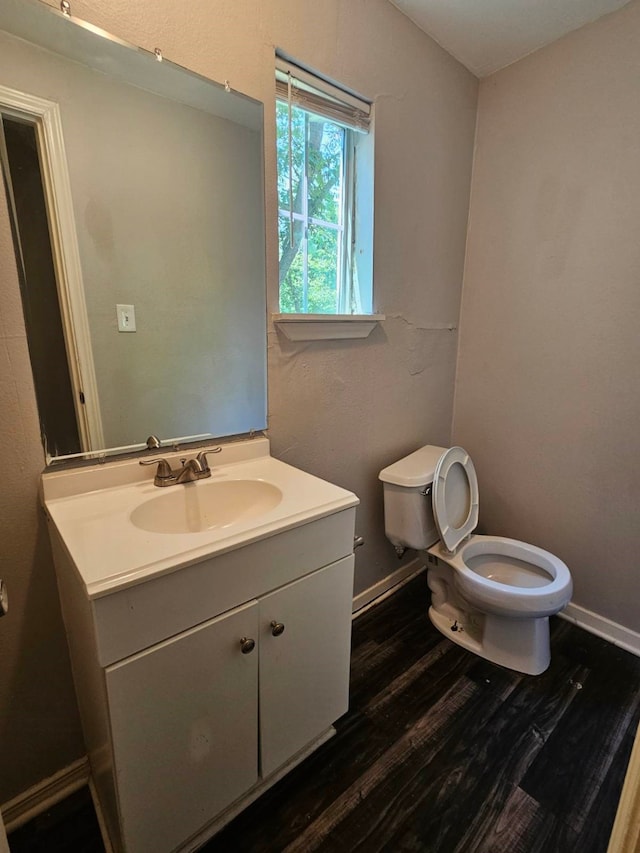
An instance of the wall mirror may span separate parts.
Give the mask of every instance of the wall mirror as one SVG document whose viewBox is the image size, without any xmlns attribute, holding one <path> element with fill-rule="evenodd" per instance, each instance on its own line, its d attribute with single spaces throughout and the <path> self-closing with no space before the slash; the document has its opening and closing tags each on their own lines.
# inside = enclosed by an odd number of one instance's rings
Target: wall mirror
<svg viewBox="0 0 640 853">
<path fill-rule="evenodd" d="M 0 12 L 0 156 L 4 181 L 0 213 L 12 235 L 47 460 L 135 449 L 153 432 L 168 443 L 241 434 L 266 427 L 266 321 L 262 104 L 106 34 L 35 0 L 3 0 Z"/>
</svg>

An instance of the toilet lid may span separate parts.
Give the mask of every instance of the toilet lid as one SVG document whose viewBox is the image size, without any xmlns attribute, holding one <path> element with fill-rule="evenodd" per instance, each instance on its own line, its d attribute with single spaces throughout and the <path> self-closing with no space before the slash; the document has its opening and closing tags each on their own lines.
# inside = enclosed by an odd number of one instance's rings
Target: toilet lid
<svg viewBox="0 0 640 853">
<path fill-rule="evenodd" d="M 478 520 L 478 499 L 479 495 L 477 478 L 472 460 L 464 449 L 456 446 L 449 449 L 442 455 L 435 470 L 432 494 L 433 511 L 436 524 L 441 540 L 449 552 L 454 552 L 465 538 L 476 528 Z"/>
</svg>

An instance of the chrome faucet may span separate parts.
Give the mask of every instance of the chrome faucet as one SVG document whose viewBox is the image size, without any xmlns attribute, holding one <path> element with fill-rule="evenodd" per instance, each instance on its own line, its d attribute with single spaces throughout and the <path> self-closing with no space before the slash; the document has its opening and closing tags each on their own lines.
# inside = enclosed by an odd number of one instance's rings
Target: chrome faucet
<svg viewBox="0 0 640 853">
<path fill-rule="evenodd" d="M 158 458 L 151 460 L 140 460 L 139 464 L 145 466 L 154 464 L 158 465 L 154 481 L 154 486 L 164 487 L 192 482 L 210 477 L 211 471 L 207 459 L 207 454 L 221 452 L 222 447 L 216 447 L 199 452 L 196 457 L 188 460 L 185 458 L 180 460 L 182 464 L 180 468 L 172 469 L 170 464 L 165 458 Z"/>
</svg>

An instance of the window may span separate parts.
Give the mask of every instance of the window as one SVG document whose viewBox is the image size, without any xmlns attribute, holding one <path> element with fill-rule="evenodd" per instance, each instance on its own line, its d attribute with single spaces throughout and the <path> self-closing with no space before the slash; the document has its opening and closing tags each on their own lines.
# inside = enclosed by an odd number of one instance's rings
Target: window
<svg viewBox="0 0 640 853">
<path fill-rule="evenodd" d="M 277 164 L 278 168 L 280 311 L 284 314 L 362 315 L 372 313 L 373 171 L 373 141 L 370 132 L 370 105 L 294 66 L 279 59 L 277 64 L 276 89 Z"/>
</svg>

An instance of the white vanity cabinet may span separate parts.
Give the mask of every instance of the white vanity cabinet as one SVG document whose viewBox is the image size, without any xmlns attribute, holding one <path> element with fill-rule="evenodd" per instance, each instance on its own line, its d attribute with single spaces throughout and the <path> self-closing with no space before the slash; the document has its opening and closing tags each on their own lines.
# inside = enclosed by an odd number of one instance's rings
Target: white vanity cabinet
<svg viewBox="0 0 640 853">
<path fill-rule="evenodd" d="M 226 444 L 210 480 L 158 490 L 153 484 L 151 471 L 134 460 L 76 470 L 45 473 L 43 493 L 75 683 L 94 792 L 114 853 L 187 853 L 198 848 L 223 825 L 331 735 L 333 723 L 348 709 L 348 700 L 356 495 L 271 458 L 266 438 Z M 200 506 L 205 524 L 194 530 L 182 524 L 182 510 Z M 234 505 L 235 518 L 230 523 L 223 495 L 233 498 L 241 488 L 247 503 Z M 139 524 L 141 506 L 146 514 L 158 511 L 155 525 Z M 251 504 L 265 494 L 265 483 L 278 502 Z"/>
<path fill-rule="evenodd" d="M 173 850 L 198 833 L 206 823 L 268 777 L 326 731 L 348 708 L 353 557 L 350 556 L 107 668 L 106 680 L 114 769 L 126 853 L 160 853 Z"/>
</svg>

